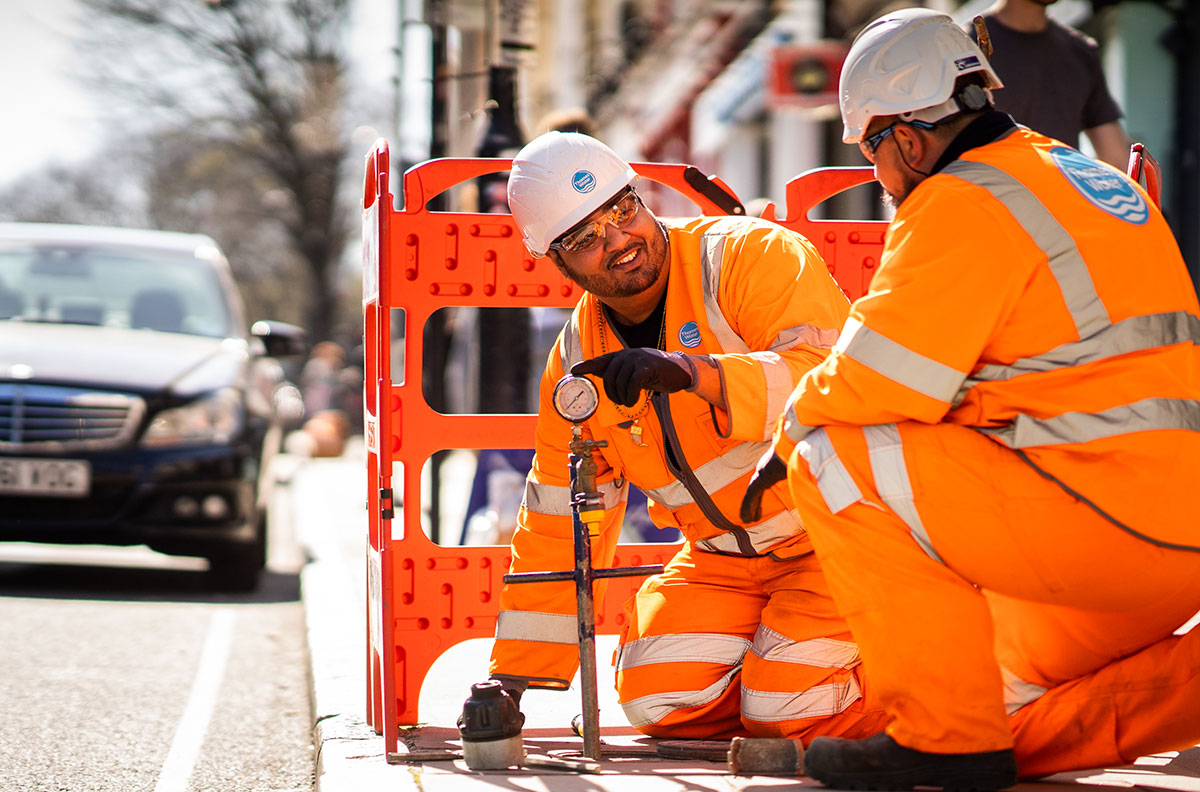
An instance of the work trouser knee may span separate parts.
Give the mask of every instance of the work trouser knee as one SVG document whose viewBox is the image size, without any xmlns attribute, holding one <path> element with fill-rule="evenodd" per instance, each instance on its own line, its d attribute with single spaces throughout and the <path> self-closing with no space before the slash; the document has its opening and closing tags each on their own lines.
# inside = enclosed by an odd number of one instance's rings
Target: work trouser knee
<svg viewBox="0 0 1200 792">
<path fill-rule="evenodd" d="M 1040 685 L 1051 686 L 1104 667 L 1107 663 L 1167 636 L 1188 609 L 1200 608 L 1200 556 L 1153 546 L 1118 529 L 1039 474 L 1009 450 L 964 427 L 909 423 L 864 427 L 828 427 L 811 434 L 789 461 L 789 482 L 837 601 L 859 644 L 871 679 L 893 720 L 888 732 L 904 746 L 935 752 L 972 752 L 1005 749 L 1013 744 L 1005 708 Z M 1106 638 L 1100 622 L 1124 628 Z M 1149 613 L 1174 598 L 1170 614 Z"/>
<path fill-rule="evenodd" d="M 812 553 L 786 560 L 734 558 L 684 548 L 661 575 L 647 581 L 627 609 L 627 626 L 617 657 L 618 696 L 631 723 L 642 732 L 661 737 L 718 738 L 742 735 L 808 737 L 825 734 L 868 734 L 883 728 L 883 711 L 863 698 L 867 685 L 862 679 L 858 652 L 832 602 Z"/>
</svg>

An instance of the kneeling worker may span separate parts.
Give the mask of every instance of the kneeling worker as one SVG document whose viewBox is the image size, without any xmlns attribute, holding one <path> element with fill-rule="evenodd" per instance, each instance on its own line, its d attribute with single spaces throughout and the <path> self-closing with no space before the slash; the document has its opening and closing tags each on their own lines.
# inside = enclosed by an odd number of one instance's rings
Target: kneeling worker
<svg viewBox="0 0 1200 792">
<path fill-rule="evenodd" d="M 606 512 L 592 549 L 595 566 L 611 567 L 630 483 L 648 495 L 652 521 L 681 530 L 685 544 L 660 575 L 648 579 L 628 606 L 617 666 L 617 691 L 630 723 L 649 735 L 701 738 L 740 735 L 871 734 L 883 727 L 882 710 L 867 708 L 857 649 L 836 610 L 784 485 L 768 491 L 760 520 L 739 522 L 736 511 L 758 458 L 770 447 L 771 428 L 800 376 L 826 357 L 846 316 L 848 302 L 807 239 L 760 218 L 728 217 L 661 221 L 640 201 L 632 168 L 605 145 L 584 134 L 551 132 L 532 141 L 515 156 L 507 189 L 511 212 L 533 256 L 549 255 L 560 271 L 586 290 L 550 354 L 542 380 L 535 454 L 512 544 L 514 572 L 570 569 L 574 564 L 568 458 L 572 426 L 552 409 L 552 388 L 567 371 L 603 382 L 599 408 L 583 425 L 584 436 L 609 444 L 595 453 Z M 502 594 L 490 672 L 517 698 L 528 687 L 566 690 L 578 664 L 575 594 L 571 582 L 505 586 Z"/>
<path fill-rule="evenodd" d="M 1021 776 L 1128 762 L 1141 755 L 1191 746 L 1200 741 L 1200 630 L 1173 635 L 1200 607 L 1200 506 L 1193 481 L 1200 466 L 1200 309 L 1175 241 L 1161 214 L 1124 175 L 991 109 L 990 91 L 1001 86 L 982 52 L 948 16 L 922 8 L 889 13 L 866 28 L 853 44 L 842 70 L 840 93 L 845 142 L 858 144 L 897 209 L 871 290 L 854 304 L 834 352 L 801 380 L 781 419 L 773 458 L 765 457 L 743 504 L 742 518 L 752 518 L 759 488 L 780 479 L 783 467 L 840 611 L 859 644 L 868 676 L 891 720 L 885 730 L 864 740 L 817 738 L 804 759 L 807 774 L 833 787 L 901 789 L 919 785 L 986 790 L 1010 786 Z"/>
</svg>

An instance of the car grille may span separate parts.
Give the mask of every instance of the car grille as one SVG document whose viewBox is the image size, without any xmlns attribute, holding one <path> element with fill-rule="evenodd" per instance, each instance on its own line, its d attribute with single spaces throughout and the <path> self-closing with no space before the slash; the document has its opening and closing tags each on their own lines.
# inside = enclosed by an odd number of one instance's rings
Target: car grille
<svg viewBox="0 0 1200 792">
<path fill-rule="evenodd" d="M 139 397 L 118 393 L 74 388 L 26 384 L 0 384 L 0 451 L 29 451 L 41 453 L 92 451 L 117 448 L 126 445 L 136 431 L 145 412 L 145 402 Z"/>
</svg>

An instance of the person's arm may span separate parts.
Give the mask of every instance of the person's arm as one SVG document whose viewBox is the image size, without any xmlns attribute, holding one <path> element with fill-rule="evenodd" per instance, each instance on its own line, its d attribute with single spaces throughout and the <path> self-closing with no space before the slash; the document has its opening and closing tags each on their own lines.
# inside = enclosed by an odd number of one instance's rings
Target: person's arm
<svg viewBox="0 0 1200 792">
<path fill-rule="evenodd" d="M 733 333 L 743 341 L 748 351 L 729 350 L 710 357 L 716 365 L 701 386 L 711 388 L 710 395 L 723 394 L 723 399 L 706 399 L 716 406 L 717 429 L 723 436 L 755 442 L 770 438 L 776 420 L 800 377 L 825 359 L 836 342 L 849 308 L 849 301 L 833 279 L 819 253 L 803 236 L 779 227 L 763 224 L 727 242 L 718 295 L 721 312 Z"/>
<path fill-rule="evenodd" d="M 854 303 L 838 343 L 830 357 L 802 378 L 776 428 L 775 451 L 779 459 L 787 462 L 796 444 L 816 428 L 832 424 L 873 425 L 909 420 L 935 424 L 943 419 L 998 328 L 1003 325 L 1035 268 L 1046 260 L 1012 216 L 982 189 L 948 177 L 936 176 L 908 197 L 888 232 L 887 246 L 869 292 Z"/>
<path fill-rule="evenodd" d="M 732 230 L 725 236 L 719 274 L 714 274 L 717 314 L 710 317 L 710 330 L 722 341 L 723 353 L 700 355 L 640 348 L 621 350 L 574 364 L 572 374 L 601 376 L 608 398 L 631 408 L 645 390 L 672 393 L 687 389 L 713 406 L 714 420 L 721 437 L 758 442 L 769 439 L 775 419 L 801 375 L 824 359 L 836 341 L 849 304 L 814 247 L 800 235 L 768 222 Z"/>
<path fill-rule="evenodd" d="M 1084 132 L 1095 151 L 1098 159 L 1116 167 L 1124 173 L 1127 169 L 1131 146 L 1132 142 L 1126 133 L 1120 121 L 1112 121 L 1084 130 Z"/>
</svg>

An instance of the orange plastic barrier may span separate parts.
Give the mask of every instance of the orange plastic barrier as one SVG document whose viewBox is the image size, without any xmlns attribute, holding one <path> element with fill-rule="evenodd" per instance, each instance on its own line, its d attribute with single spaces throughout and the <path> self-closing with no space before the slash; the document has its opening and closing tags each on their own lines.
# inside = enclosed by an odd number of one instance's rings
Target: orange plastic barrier
<svg viewBox="0 0 1200 792">
<path fill-rule="evenodd" d="M 438 546 L 422 530 L 421 468 L 435 451 L 462 448 L 531 448 L 536 418 L 531 415 L 444 415 L 433 410 L 422 396 L 423 327 L 435 310 L 452 306 L 507 307 L 574 306 L 583 292 L 557 271 L 550 259 L 531 260 L 509 215 L 430 211 L 429 201 L 456 184 L 510 168 L 508 159 L 441 159 L 414 166 L 403 175 L 403 210 L 394 209 L 388 144 L 380 139 L 367 155 L 363 200 L 363 269 L 368 513 L 369 517 L 367 640 L 368 722 L 384 736 L 388 752 L 396 751 L 400 725 L 417 724 L 420 687 L 435 659 L 458 641 L 494 636 L 498 594 L 511 559 L 506 546 Z M 873 178 L 869 168 L 823 169 L 799 176 L 788 186 L 787 201 L 791 214 L 780 222 L 804 233 L 818 246 L 838 281 L 852 299 L 864 291 L 877 262 L 886 223 L 875 221 L 809 221 L 808 210 L 829 196 Z M 698 181 L 696 168 L 673 164 L 633 163 L 638 174 L 687 195 L 706 214 L 725 214 L 730 204 L 712 186 L 728 191 L 719 180 Z M 597 603 L 597 634 L 617 633 L 622 624 L 621 606 L 640 584 L 641 578 L 613 578 L 603 603 Z M 677 545 L 634 544 L 619 546 L 613 567 L 667 562 Z M 393 309 L 403 309 L 404 381 L 392 380 Z M 468 695 L 471 680 L 463 680 L 463 698 Z"/>
</svg>

